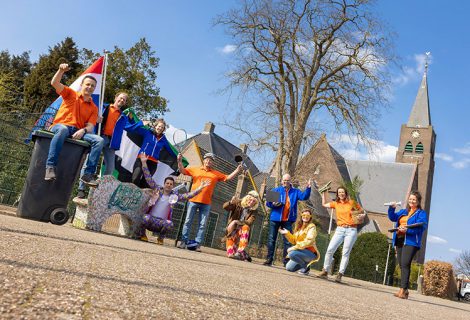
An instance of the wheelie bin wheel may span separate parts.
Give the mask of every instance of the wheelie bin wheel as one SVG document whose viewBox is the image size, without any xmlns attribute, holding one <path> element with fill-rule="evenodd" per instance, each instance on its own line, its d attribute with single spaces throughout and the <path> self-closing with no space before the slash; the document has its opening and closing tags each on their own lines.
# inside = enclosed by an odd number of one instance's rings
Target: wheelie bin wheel
<svg viewBox="0 0 470 320">
<path fill-rule="evenodd" d="M 53 210 L 50 215 L 50 222 L 53 224 L 57 225 L 61 225 L 65 224 L 68 220 L 69 218 L 69 214 L 65 208 L 57 208 Z"/>
</svg>

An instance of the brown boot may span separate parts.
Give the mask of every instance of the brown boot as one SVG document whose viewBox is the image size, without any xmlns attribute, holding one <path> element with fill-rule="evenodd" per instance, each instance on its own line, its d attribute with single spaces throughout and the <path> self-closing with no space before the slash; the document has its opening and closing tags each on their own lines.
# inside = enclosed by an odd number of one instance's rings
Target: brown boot
<svg viewBox="0 0 470 320">
<path fill-rule="evenodd" d="M 395 297 L 399 297 L 400 294 L 402 290 L 401 288 L 399 291 L 393 294 Z"/>
<path fill-rule="evenodd" d="M 406 290 L 402 288 L 401 287 L 399 294 L 398 293 L 398 298 L 403 299 L 408 299 L 408 295 L 406 294 Z"/>
<path fill-rule="evenodd" d="M 328 274 L 326 270 L 322 270 L 322 271 L 318 276 L 318 277 L 326 279 L 328 278 Z"/>
<path fill-rule="evenodd" d="M 334 281 L 338 283 L 341 283 L 343 274 L 342 273 L 338 273 L 336 276 L 335 280 Z"/>
<path fill-rule="evenodd" d="M 409 293 L 408 289 L 405 289 L 404 293 L 405 297 L 405 299 L 408 299 Z"/>
</svg>

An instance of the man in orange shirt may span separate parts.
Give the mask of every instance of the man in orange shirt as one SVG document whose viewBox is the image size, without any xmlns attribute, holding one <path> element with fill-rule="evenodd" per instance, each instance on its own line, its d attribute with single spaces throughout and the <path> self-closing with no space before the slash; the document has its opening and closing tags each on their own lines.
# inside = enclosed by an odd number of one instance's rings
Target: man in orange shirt
<svg viewBox="0 0 470 320">
<path fill-rule="evenodd" d="M 102 119 L 97 120 L 102 123 L 101 130 L 101 136 L 104 141 L 103 152 L 103 156 L 105 167 L 104 175 L 112 175 L 115 169 L 115 150 L 119 149 L 120 144 L 120 137 L 123 131 L 122 128 L 115 130 L 116 124 L 121 117 L 125 117 L 122 113 L 123 108 L 127 104 L 128 94 L 124 92 L 118 92 L 115 96 L 114 104 L 112 104 L 104 111 Z M 86 198 L 85 190 L 86 184 L 81 180 L 79 184 L 77 195 L 78 198 Z M 86 166 L 82 166 L 82 176 L 85 172 Z M 114 143 L 113 140 L 119 140 Z M 116 133 L 116 136 L 113 134 Z"/>
<path fill-rule="evenodd" d="M 193 178 L 192 190 L 197 189 L 203 181 L 207 181 L 211 183 L 197 195 L 190 199 L 188 207 L 187 214 L 182 231 L 182 239 L 178 247 L 179 248 L 185 249 L 187 244 L 193 218 L 197 210 L 199 210 L 199 227 L 195 241 L 197 244 L 196 251 L 200 251 L 200 245 L 203 241 L 206 222 L 210 212 L 211 202 L 212 195 L 217 182 L 232 180 L 241 171 L 242 167 L 240 164 L 230 175 L 226 175 L 214 169 L 213 168 L 215 157 L 213 153 L 205 153 L 203 161 L 203 166 L 198 168 L 196 167 L 184 168 L 182 161 L 182 155 L 178 153 L 178 169 L 182 174 L 189 175 Z"/>
<path fill-rule="evenodd" d="M 81 139 L 90 143 L 91 149 L 87 162 L 85 173 L 80 179 L 90 185 L 97 185 L 94 175 L 100 154 L 103 147 L 103 138 L 92 133 L 96 124 L 98 115 L 98 109 L 92 100 L 92 95 L 98 83 L 94 77 L 87 75 L 82 80 L 80 92 L 76 92 L 60 82 L 64 73 L 71 69 L 66 63 L 60 65 L 58 70 L 52 79 L 51 84 L 62 97 L 63 101 L 57 113 L 50 129 L 55 134 L 51 141 L 46 166 L 45 180 L 49 181 L 57 179 L 56 168 L 59 156 L 66 138 Z"/>
</svg>

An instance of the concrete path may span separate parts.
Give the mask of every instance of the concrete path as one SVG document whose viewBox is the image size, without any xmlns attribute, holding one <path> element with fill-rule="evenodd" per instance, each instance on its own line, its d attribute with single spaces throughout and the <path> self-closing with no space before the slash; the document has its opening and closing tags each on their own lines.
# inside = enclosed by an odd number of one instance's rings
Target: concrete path
<svg viewBox="0 0 470 320">
<path fill-rule="evenodd" d="M 470 304 L 423 296 L 410 292 L 410 300 L 401 300 L 392 296 L 396 289 L 347 278 L 340 284 L 314 277 L 289 273 L 278 267 L 264 267 L 258 260 L 252 263 L 230 260 L 221 255 L 221 251 L 206 250 L 201 253 L 127 239 L 106 234 L 75 229 L 68 225 L 60 226 L 27 220 L 0 214 L 0 319 L 370 319 L 470 319 Z"/>
</svg>

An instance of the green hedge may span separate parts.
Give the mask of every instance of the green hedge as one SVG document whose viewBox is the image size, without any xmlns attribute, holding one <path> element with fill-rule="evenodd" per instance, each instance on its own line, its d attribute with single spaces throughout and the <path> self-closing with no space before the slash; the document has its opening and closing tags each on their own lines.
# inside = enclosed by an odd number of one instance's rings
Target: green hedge
<svg viewBox="0 0 470 320">
<path fill-rule="evenodd" d="M 366 233 L 359 235 L 351 253 L 348 266 L 346 270 L 346 275 L 358 279 L 381 283 L 383 282 L 389 244 L 385 235 L 381 233 Z M 387 283 L 391 284 L 393 278 L 393 274 L 395 270 L 395 252 L 393 247 L 391 247 L 387 275 Z M 342 252 L 342 246 L 339 247 L 334 256 L 335 259 L 333 269 L 336 273 L 339 268 Z M 376 273 L 376 265 L 378 265 L 378 270 Z"/>
</svg>

